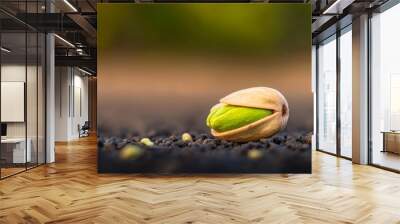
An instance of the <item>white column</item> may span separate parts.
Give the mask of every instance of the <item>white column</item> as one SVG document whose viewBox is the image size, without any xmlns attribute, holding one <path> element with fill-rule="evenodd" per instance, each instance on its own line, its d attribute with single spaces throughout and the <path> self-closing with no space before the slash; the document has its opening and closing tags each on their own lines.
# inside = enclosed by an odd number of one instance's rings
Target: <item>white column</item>
<svg viewBox="0 0 400 224">
<path fill-rule="evenodd" d="M 368 164 L 368 17 L 366 14 L 353 19 L 352 30 L 353 31 L 352 38 L 353 53 L 352 60 L 352 71 L 353 75 L 352 84 L 352 92 L 353 96 L 352 105 L 352 159 L 354 163 L 363 164 Z"/>
<path fill-rule="evenodd" d="M 46 72 L 46 115 L 46 158 L 46 163 L 51 163 L 55 161 L 55 147 L 54 143 L 55 129 L 55 46 L 54 35 L 50 33 L 46 37 L 46 59 L 47 63 Z"/>
</svg>

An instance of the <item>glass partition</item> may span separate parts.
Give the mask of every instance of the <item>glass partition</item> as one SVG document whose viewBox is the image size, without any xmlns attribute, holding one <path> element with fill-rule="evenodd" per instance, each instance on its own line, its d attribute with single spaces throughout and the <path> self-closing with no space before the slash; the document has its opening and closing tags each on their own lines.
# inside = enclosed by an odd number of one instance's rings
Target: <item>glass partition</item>
<svg viewBox="0 0 400 224">
<path fill-rule="evenodd" d="M 37 154 L 38 152 L 37 160 L 38 164 L 44 164 L 46 159 L 46 155 L 45 147 L 46 149 L 45 140 L 45 103 L 46 95 L 45 72 L 46 58 L 45 45 L 46 43 L 45 34 L 41 33 L 38 33 L 38 62 L 37 69 L 38 67 L 37 82 L 37 126 L 38 130 L 37 137 Z"/>
<path fill-rule="evenodd" d="M 1 99 L 0 113 L 1 127 L 0 162 L 0 178 L 4 178 L 37 166 L 37 165 L 45 163 L 45 60 L 46 56 L 45 49 L 45 34 L 15 19 L 11 16 L 4 14 L 0 11 L 0 44 L 1 50 L 0 65 L 1 69 L 0 78 L 1 83 L 0 87 Z M 19 9 L 26 12 L 35 13 L 39 11 L 39 1 L 35 1 L 26 6 L 26 2 L 19 2 Z"/>
<path fill-rule="evenodd" d="M 37 136 L 38 128 L 38 112 L 37 103 L 38 93 L 37 83 L 38 77 L 38 47 L 37 49 L 38 41 L 38 37 L 37 32 L 29 31 L 27 33 L 27 60 L 26 89 L 27 95 L 26 102 L 27 124 L 27 150 L 31 152 L 30 155 L 30 159 L 27 164 L 28 168 L 36 166 L 38 162 L 38 146 Z"/>
<path fill-rule="evenodd" d="M 317 126 L 318 130 L 318 144 L 317 149 L 331 153 L 336 153 L 336 82 L 336 78 L 337 74 L 336 69 L 336 37 L 335 35 L 320 44 L 317 51 L 318 57 L 318 84 L 318 99 L 318 122 Z"/>
<path fill-rule="evenodd" d="M 26 120 L 26 80 L 27 70 L 26 61 L 27 57 L 26 46 L 26 32 L 17 32 L 3 33 L 1 34 L 1 45 L 2 49 L 1 64 L 1 108 L 1 126 L 2 132 L 0 148 L 1 150 L 1 175 L 4 177 L 26 170 L 26 162 L 31 162 L 31 152 L 29 146 L 27 151 L 26 136 L 27 131 Z"/>
</svg>

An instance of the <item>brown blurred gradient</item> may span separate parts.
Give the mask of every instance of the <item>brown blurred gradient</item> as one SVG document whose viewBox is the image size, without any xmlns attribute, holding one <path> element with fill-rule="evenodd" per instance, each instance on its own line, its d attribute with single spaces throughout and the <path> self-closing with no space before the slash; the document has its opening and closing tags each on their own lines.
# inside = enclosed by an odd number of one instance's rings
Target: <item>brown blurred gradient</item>
<svg viewBox="0 0 400 224">
<path fill-rule="evenodd" d="M 204 122 L 211 107 L 227 94 L 241 89 L 259 86 L 265 86 L 277 89 L 287 98 L 291 110 L 287 130 L 312 131 L 311 56 L 311 9 L 309 4 L 231 4 L 196 3 L 192 4 L 100 4 L 98 20 L 98 120 L 100 131 L 119 131 L 134 130 L 142 133 L 151 130 L 167 129 L 171 132 L 192 131 L 209 131 Z"/>
<path fill-rule="evenodd" d="M 309 50 L 302 52 L 291 52 L 290 57 L 269 59 L 269 58 L 246 59 L 242 58 L 204 56 L 160 55 L 148 55 L 137 53 L 104 54 L 99 60 L 98 73 L 98 106 L 99 126 L 116 132 L 122 128 L 135 130 L 142 132 L 150 129 L 171 128 L 178 132 L 195 130 L 208 131 L 205 121 L 211 107 L 218 102 L 220 98 L 234 91 L 250 87 L 265 86 L 277 89 L 288 99 L 290 114 L 287 130 L 293 130 L 312 131 L 312 112 L 311 74 Z"/>
</svg>

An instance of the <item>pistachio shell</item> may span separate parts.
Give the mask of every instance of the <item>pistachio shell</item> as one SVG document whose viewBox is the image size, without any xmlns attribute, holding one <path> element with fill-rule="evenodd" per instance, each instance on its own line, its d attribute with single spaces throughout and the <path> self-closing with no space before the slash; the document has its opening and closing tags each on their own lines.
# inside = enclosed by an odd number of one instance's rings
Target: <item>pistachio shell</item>
<svg viewBox="0 0 400 224">
<path fill-rule="evenodd" d="M 286 127 L 289 115 L 289 111 L 288 104 L 284 96 L 278 91 L 274 89 L 266 87 L 255 87 L 237 91 L 230 94 L 221 99 L 220 103 L 238 106 L 258 108 L 268 109 L 273 111 L 272 115 L 267 116 L 254 122 L 232 130 L 220 132 L 212 129 L 211 132 L 215 137 L 222 139 L 233 141 L 242 142 L 256 140 L 266 137 L 270 137 Z M 219 107 L 218 104 L 212 108 Z"/>
</svg>

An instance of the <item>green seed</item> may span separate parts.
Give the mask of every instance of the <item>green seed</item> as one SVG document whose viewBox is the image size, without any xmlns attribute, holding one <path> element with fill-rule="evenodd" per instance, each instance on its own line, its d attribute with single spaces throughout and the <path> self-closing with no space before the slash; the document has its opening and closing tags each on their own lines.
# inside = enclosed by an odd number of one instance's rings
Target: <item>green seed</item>
<svg viewBox="0 0 400 224">
<path fill-rule="evenodd" d="M 191 142 L 193 140 L 191 135 L 189 133 L 186 133 L 182 134 L 182 141 L 187 142 Z"/>
<path fill-rule="evenodd" d="M 207 118 L 207 126 L 213 129 L 218 132 L 222 132 L 231 130 L 239 128 L 252 123 L 263 118 L 272 114 L 273 112 L 272 110 L 257 108 L 244 107 L 231 105 L 220 105 L 222 106 L 212 108 Z"/>
<path fill-rule="evenodd" d="M 260 150 L 256 149 L 252 149 L 248 151 L 247 155 L 249 159 L 256 160 L 260 159 L 263 155 L 263 152 Z"/>
<path fill-rule="evenodd" d="M 143 138 L 140 140 L 140 144 L 141 143 L 145 145 L 151 147 L 149 146 L 154 146 L 154 143 L 148 138 Z"/>
<path fill-rule="evenodd" d="M 143 150 L 139 147 L 135 145 L 130 144 L 121 149 L 120 154 L 120 158 L 126 160 L 131 159 L 135 159 L 141 156 L 143 152 Z"/>
</svg>

